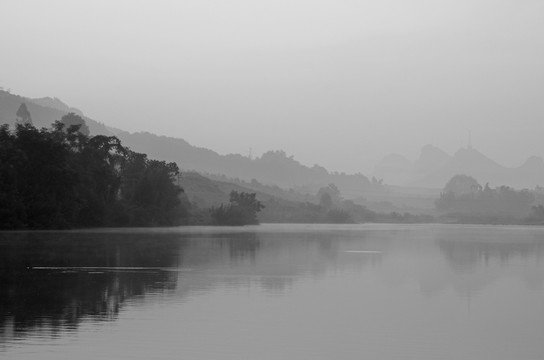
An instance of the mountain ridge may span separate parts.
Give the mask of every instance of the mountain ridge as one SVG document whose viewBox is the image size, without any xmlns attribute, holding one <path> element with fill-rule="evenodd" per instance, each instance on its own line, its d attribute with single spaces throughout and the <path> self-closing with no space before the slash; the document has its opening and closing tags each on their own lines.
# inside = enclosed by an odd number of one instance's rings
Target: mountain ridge
<svg viewBox="0 0 544 360">
<path fill-rule="evenodd" d="M 182 171 L 195 171 L 214 174 L 221 174 L 234 178 L 239 178 L 250 181 L 254 178 L 264 184 L 277 185 L 287 189 L 296 188 L 300 191 L 308 193 L 315 193 L 318 189 L 331 183 L 335 183 L 346 196 L 353 197 L 361 194 L 374 186 L 367 177 L 361 174 L 350 174 L 331 172 L 319 165 L 307 166 L 302 164 L 281 150 L 265 152 L 261 157 L 251 158 L 237 154 L 222 155 L 212 150 L 192 145 L 183 139 L 157 135 L 145 132 L 132 133 L 118 129 L 114 129 L 83 115 L 92 135 L 98 135 L 117 136 L 125 145 L 135 151 L 145 153 L 151 158 L 176 162 Z M 68 112 L 75 110 L 56 98 L 41 98 L 36 100 L 12 94 L 6 91 L 0 90 L 0 123 L 15 124 L 15 114 L 21 103 L 25 102 L 33 119 L 34 125 L 38 127 L 48 127 Z"/>
<path fill-rule="evenodd" d="M 16 113 L 21 103 L 25 103 L 32 117 L 33 123 L 36 127 L 50 127 L 53 122 L 61 119 L 61 117 L 72 111 L 66 111 L 58 109 L 62 107 L 58 102 L 56 107 L 43 105 L 46 103 L 49 105 L 55 105 L 55 102 L 51 102 L 43 99 L 53 99 L 51 98 L 42 98 L 38 99 L 38 103 L 34 103 L 33 99 L 13 94 L 4 90 L 0 90 L 0 124 L 5 124 L 14 125 L 16 118 Z M 95 135 L 100 134 L 109 136 L 113 134 L 105 125 L 86 116 L 82 116 L 90 130 L 91 134 Z M 69 109 L 78 110 L 69 106 L 61 102 Z"/>
<path fill-rule="evenodd" d="M 318 189 L 331 183 L 335 183 L 346 197 L 359 197 L 374 191 L 382 192 L 384 189 L 379 182 L 371 181 L 363 173 L 347 174 L 330 171 L 319 165 L 308 166 L 302 164 L 281 150 L 265 152 L 261 157 L 252 158 L 237 154 L 219 154 L 211 149 L 195 146 L 183 139 L 143 132 L 132 133 L 111 127 L 83 115 L 81 111 L 66 104 L 56 97 L 26 98 L 0 89 L 0 123 L 14 124 L 16 118 L 15 113 L 22 102 L 26 103 L 34 123 L 38 127 L 48 127 L 68 112 L 80 113 L 93 135 L 117 136 L 127 146 L 136 151 L 146 153 L 152 158 L 176 162 L 181 170 L 221 175 L 250 181 L 254 179 L 264 184 L 296 189 L 303 193 L 315 193 Z M 490 183 L 496 186 L 505 185 L 517 188 L 533 188 L 544 184 L 544 162 L 541 157 L 531 156 L 520 166 L 512 168 L 504 167 L 472 147 L 459 149 L 453 156 L 433 145 L 424 145 L 418 159 L 411 161 L 398 154 L 385 155 L 383 163 L 377 165 L 374 176 L 384 179 L 384 184 L 420 188 L 441 189 L 452 176 L 459 174 L 471 175 L 482 183 Z"/>
<path fill-rule="evenodd" d="M 504 185 L 516 188 L 533 188 L 544 184 L 544 160 L 537 156 L 531 156 L 523 163 L 516 167 L 505 167 L 473 147 L 459 148 L 452 156 L 432 145 L 427 145 L 422 148 L 420 156 L 413 164 L 413 166 L 407 169 L 398 168 L 389 170 L 388 178 L 384 178 L 384 182 L 396 185 L 423 188 L 441 188 L 455 175 L 462 174 L 474 177 L 481 183 L 488 183 L 494 186 L 500 186 Z M 385 157 L 376 167 L 376 174 L 383 174 L 384 165 L 390 157 Z M 397 180 L 404 179 L 402 183 L 387 180 Z"/>
<path fill-rule="evenodd" d="M 76 108 L 69 106 L 56 97 L 44 97 L 40 98 L 26 98 L 31 102 L 42 106 L 51 108 L 59 110 L 67 113 L 71 112 L 83 117 L 85 116 L 82 111 Z"/>
</svg>

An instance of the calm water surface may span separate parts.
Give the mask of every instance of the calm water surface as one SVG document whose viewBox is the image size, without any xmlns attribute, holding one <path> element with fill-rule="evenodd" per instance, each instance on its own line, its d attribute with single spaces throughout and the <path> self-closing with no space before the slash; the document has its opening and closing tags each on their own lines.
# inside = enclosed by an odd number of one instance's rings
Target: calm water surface
<svg viewBox="0 0 544 360">
<path fill-rule="evenodd" d="M 347 226 L 263 225 L 258 227 L 137 229 L 63 232 L 0 233 L 0 359 L 279 359 L 544 359 L 544 228 L 425 225 L 351 225 Z"/>
</svg>

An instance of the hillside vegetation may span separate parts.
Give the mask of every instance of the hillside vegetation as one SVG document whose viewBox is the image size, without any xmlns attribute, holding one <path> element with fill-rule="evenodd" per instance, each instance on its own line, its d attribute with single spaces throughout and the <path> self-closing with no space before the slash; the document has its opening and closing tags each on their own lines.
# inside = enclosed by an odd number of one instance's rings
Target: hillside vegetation
<svg viewBox="0 0 544 360">
<path fill-rule="evenodd" d="M 180 172 L 176 164 L 148 159 L 146 155 L 132 151 L 122 145 L 118 138 L 99 135 L 90 137 L 79 131 L 81 125 L 65 126 L 64 119 L 53 124 L 52 128 L 38 129 L 31 124 L 17 124 L 13 132 L 7 125 L 0 126 L 0 228 L 5 229 L 38 229 L 107 226 L 146 226 L 179 224 L 187 214 L 178 196 L 181 190 L 173 181 Z"/>
</svg>

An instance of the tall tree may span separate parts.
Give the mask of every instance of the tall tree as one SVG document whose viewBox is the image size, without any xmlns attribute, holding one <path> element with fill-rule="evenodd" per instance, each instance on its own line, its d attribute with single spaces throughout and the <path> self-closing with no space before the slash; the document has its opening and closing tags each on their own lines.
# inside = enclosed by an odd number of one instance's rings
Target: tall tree
<svg viewBox="0 0 544 360">
<path fill-rule="evenodd" d="M 316 195 L 319 201 L 321 206 L 328 209 L 334 206 L 339 206 L 343 200 L 340 191 L 336 185 L 331 183 L 327 186 L 319 189 Z"/>
<path fill-rule="evenodd" d="M 16 122 L 20 124 L 32 124 L 32 120 L 31 115 L 25 103 L 23 102 L 18 109 L 16 113 L 17 118 Z"/>
</svg>

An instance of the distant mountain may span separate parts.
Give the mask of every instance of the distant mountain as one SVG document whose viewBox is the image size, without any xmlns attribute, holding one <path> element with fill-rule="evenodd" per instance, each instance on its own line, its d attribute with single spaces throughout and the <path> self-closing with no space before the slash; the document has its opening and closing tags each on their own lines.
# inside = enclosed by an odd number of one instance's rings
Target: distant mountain
<svg viewBox="0 0 544 360">
<path fill-rule="evenodd" d="M 46 97 L 41 98 L 37 98 L 29 99 L 32 103 L 43 106 L 43 107 L 47 107 L 59 110 L 65 113 L 69 113 L 71 112 L 83 117 L 84 115 L 79 109 L 68 106 L 59 99 L 55 97 L 56 98 Z"/>
<path fill-rule="evenodd" d="M 420 157 L 414 162 L 399 154 L 387 154 L 376 166 L 374 172 L 374 176 L 384 181 L 387 185 L 401 186 L 405 186 L 414 182 L 414 180 L 424 177 L 439 169 L 451 159 L 451 156 L 437 147 L 432 145 L 425 145 L 421 150 Z"/>
<path fill-rule="evenodd" d="M 413 186 L 424 187 L 437 187 L 442 188 L 454 175 L 463 174 L 471 176 L 478 180 L 480 184 L 488 183 L 492 186 L 498 186 L 505 185 L 520 189 L 525 188 L 535 188 L 535 186 L 544 184 L 544 163 L 542 159 L 537 157 L 532 157 L 519 167 L 515 168 L 508 168 L 501 165 L 486 156 L 474 148 L 459 149 L 453 157 L 444 163 L 441 167 L 427 175 L 421 177 L 412 183 Z"/>
<path fill-rule="evenodd" d="M 50 127 L 53 122 L 60 119 L 69 112 L 80 112 L 76 109 L 70 107 L 58 99 L 50 98 L 31 99 L 12 94 L 6 91 L 0 90 L 0 124 L 8 124 L 13 125 L 16 119 L 15 115 L 21 103 L 25 102 L 32 117 L 33 123 L 37 128 L 46 127 Z M 87 117 L 83 116 L 90 131 L 94 135 L 98 134 L 111 135 L 113 134 L 105 125 Z"/>
<path fill-rule="evenodd" d="M 544 185 L 544 160 L 540 157 L 532 156 L 522 165 L 516 168 L 512 169 L 511 174 L 506 175 L 513 178 L 512 179 L 508 179 L 506 183 L 519 183 L 518 187 L 523 188 L 532 188 L 537 185 L 542 186 Z"/>
<path fill-rule="evenodd" d="M 421 150 L 420 157 L 416 161 L 414 165 L 414 172 L 420 176 L 424 176 L 438 170 L 451 159 L 451 156 L 442 150 L 435 146 L 431 145 L 425 145 Z"/>
<path fill-rule="evenodd" d="M 211 150 L 193 146 L 183 139 L 155 135 L 148 133 L 137 133 L 119 132 L 117 135 L 125 145 L 137 151 L 145 153 L 151 157 L 176 162 L 181 169 L 211 174 L 222 174 L 232 178 L 237 178 L 250 181 L 254 179 L 266 185 L 276 185 L 286 189 L 295 188 L 302 192 L 315 193 L 318 189 L 331 183 L 336 184 L 344 196 L 349 197 L 359 196 L 373 187 L 368 178 L 361 174 L 332 173 L 320 166 L 307 167 L 282 151 L 269 151 L 256 158 L 251 158 L 237 154 L 221 155 Z"/>
<path fill-rule="evenodd" d="M 47 97 L 34 99 L 19 96 L 0 89 L 0 123 L 14 124 L 16 118 L 15 114 L 22 102 L 26 103 L 34 124 L 38 127 L 48 127 L 68 112 L 78 113 L 84 118 L 92 135 L 116 135 L 128 146 L 134 150 L 148 154 L 150 158 L 176 162 L 183 171 L 193 170 L 202 173 L 222 175 L 247 181 L 254 179 L 265 185 L 276 185 L 286 189 L 295 189 L 300 192 L 314 194 L 318 189 L 331 183 L 336 184 L 346 198 L 354 198 L 382 192 L 383 188 L 376 182 L 371 182 L 365 175 L 331 172 L 317 164 L 311 167 L 302 164 L 282 151 L 270 151 L 257 158 L 251 158 L 236 154 L 222 155 L 212 150 L 191 145 L 183 139 L 156 135 L 144 132 L 132 133 L 110 127 L 85 116 L 78 110 L 64 103 L 60 99 Z M 533 157 L 517 168 L 505 168 L 474 149 L 461 149 L 453 157 L 433 145 L 427 145 L 422 148 L 420 156 L 414 163 L 399 154 L 388 155 L 376 167 L 375 176 L 384 179 L 385 184 L 438 189 L 443 188 L 447 181 L 456 174 L 464 174 L 472 176 L 484 185 L 487 181 L 493 186 L 506 185 L 518 188 L 533 188 L 537 185 L 544 185 L 544 162 L 541 158 Z"/>
<path fill-rule="evenodd" d="M 402 185 L 411 180 L 413 175 L 414 164 L 410 160 L 399 154 L 388 154 L 377 164 L 374 170 L 374 176 L 380 179 L 383 179 L 386 184 L 393 185 Z"/>
<path fill-rule="evenodd" d="M 533 156 L 520 166 L 515 168 L 506 168 L 473 148 L 464 148 L 459 150 L 452 156 L 432 145 L 427 145 L 422 148 L 420 156 L 414 163 L 399 155 L 387 155 L 376 167 L 375 176 L 383 179 L 385 184 L 420 188 L 441 189 L 454 175 L 461 174 L 472 176 L 482 184 L 489 183 L 491 187 L 505 185 L 520 189 L 525 188 L 533 188 L 544 185 L 544 161 L 539 157 Z"/>
<path fill-rule="evenodd" d="M 434 171 L 416 180 L 413 184 L 422 187 L 443 187 L 454 175 L 463 174 L 471 176 L 475 178 L 480 182 L 489 182 L 497 185 L 501 185 L 494 182 L 503 178 L 508 169 L 498 164 L 475 149 L 460 149 L 445 164 Z"/>
<path fill-rule="evenodd" d="M 271 203 L 281 204 L 287 206 L 292 206 L 299 202 L 288 199 L 286 196 L 276 196 L 271 194 L 267 191 L 259 191 L 252 187 L 245 186 L 227 181 L 214 180 L 194 172 L 186 172 L 180 180 L 180 184 L 184 190 L 190 203 L 195 205 L 200 208 L 203 209 L 222 204 L 227 204 L 229 201 L 229 195 L 231 191 L 256 193 L 259 200 L 266 206 L 271 206 Z"/>
<path fill-rule="evenodd" d="M 151 158 L 175 162 L 184 171 L 194 171 L 211 174 L 224 175 L 231 178 L 237 178 L 248 181 L 255 179 L 265 185 L 277 185 L 286 189 L 297 188 L 300 192 L 314 193 L 320 188 L 332 183 L 336 184 L 344 196 L 348 198 L 359 196 L 377 185 L 370 182 L 368 178 L 361 174 L 350 174 L 330 172 L 326 169 L 318 165 L 310 167 L 301 164 L 291 156 L 287 156 L 284 151 L 270 151 L 265 153 L 260 157 L 254 159 L 237 154 L 221 155 L 209 149 L 193 146 L 183 139 L 156 135 L 147 132 L 131 133 L 122 130 L 111 128 L 90 118 L 83 116 L 92 135 L 117 135 L 125 145 L 138 152 L 146 153 Z M 50 127 L 53 122 L 59 119 L 68 112 L 82 113 L 80 111 L 67 105 L 57 98 L 47 98 L 31 99 L 15 95 L 5 91 L 0 91 L 0 123 L 14 124 L 16 118 L 15 114 L 21 103 L 25 102 L 33 120 L 34 125 L 38 127 Z"/>
</svg>

